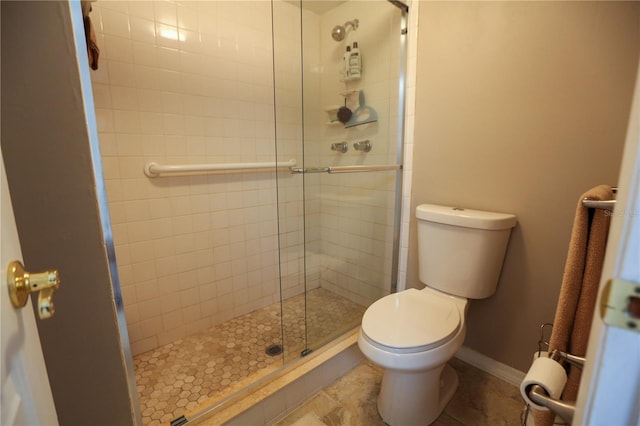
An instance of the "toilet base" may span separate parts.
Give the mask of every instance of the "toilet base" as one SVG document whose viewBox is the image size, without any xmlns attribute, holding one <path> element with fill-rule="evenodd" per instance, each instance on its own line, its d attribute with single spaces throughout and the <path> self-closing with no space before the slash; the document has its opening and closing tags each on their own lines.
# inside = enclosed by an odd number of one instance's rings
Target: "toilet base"
<svg viewBox="0 0 640 426">
<path fill-rule="evenodd" d="M 431 370 L 416 372 L 410 372 L 394 370 L 385 370 L 383 376 L 381 390 L 377 400 L 378 411 L 383 420 L 391 426 L 402 425 L 427 425 L 433 423 L 440 415 L 453 396 L 458 385 L 458 378 L 456 372 L 448 365 L 443 365 Z"/>
</svg>

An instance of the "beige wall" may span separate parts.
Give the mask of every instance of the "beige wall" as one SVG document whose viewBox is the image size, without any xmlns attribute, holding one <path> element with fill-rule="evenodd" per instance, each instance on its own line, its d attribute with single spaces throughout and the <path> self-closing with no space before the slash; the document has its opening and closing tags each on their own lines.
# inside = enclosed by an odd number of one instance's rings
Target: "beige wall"
<svg viewBox="0 0 640 426">
<path fill-rule="evenodd" d="M 616 184 L 626 129 L 639 50 L 640 4 L 629 2 L 425 2 L 420 4 L 412 207 L 425 202 L 515 213 L 519 222 L 513 233 L 496 295 L 488 299 L 472 301 L 467 319 L 468 333 L 465 345 L 507 365 L 527 371 L 532 351 L 536 350 L 540 324 L 553 320 L 576 203 L 582 193 L 598 183 Z M 417 276 L 415 219 L 411 219 L 407 280 L 407 287 L 421 287 Z"/>
</svg>

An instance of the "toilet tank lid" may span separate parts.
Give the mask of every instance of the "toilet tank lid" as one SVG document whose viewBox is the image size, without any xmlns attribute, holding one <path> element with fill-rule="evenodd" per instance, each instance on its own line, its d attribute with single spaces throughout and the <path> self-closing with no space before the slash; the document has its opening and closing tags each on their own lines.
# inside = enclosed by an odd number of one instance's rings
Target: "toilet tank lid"
<svg viewBox="0 0 640 426">
<path fill-rule="evenodd" d="M 517 219 L 515 215 L 504 213 L 489 212 L 449 206 L 443 206 L 431 204 L 422 204 L 416 207 L 416 215 L 417 219 L 438 223 L 470 228 L 493 230 L 497 230 L 513 228 L 517 224 Z"/>
</svg>

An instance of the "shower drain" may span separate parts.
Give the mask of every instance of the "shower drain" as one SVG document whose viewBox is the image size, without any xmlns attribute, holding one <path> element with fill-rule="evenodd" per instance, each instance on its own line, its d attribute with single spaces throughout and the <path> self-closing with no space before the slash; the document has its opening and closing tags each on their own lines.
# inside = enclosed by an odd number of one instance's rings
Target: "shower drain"
<svg viewBox="0 0 640 426">
<path fill-rule="evenodd" d="M 269 356 L 276 356 L 282 354 L 283 350 L 283 349 L 282 345 L 278 344 L 275 344 L 268 346 L 265 351 L 265 353 Z"/>
</svg>

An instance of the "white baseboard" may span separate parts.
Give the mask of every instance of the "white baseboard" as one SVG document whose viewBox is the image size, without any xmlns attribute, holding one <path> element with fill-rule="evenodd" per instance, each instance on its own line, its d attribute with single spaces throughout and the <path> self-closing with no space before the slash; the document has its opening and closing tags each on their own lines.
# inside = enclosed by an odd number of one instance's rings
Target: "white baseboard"
<svg viewBox="0 0 640 426">
<path fill-rule="evenodd" d="M 477 368 L 518 387 L 519 387 L 526 374 L 514 368 L 499 362 L 480 353 L 467 347 L 463 346 L 455 355 L 455 357 Z"/>
</svg>

